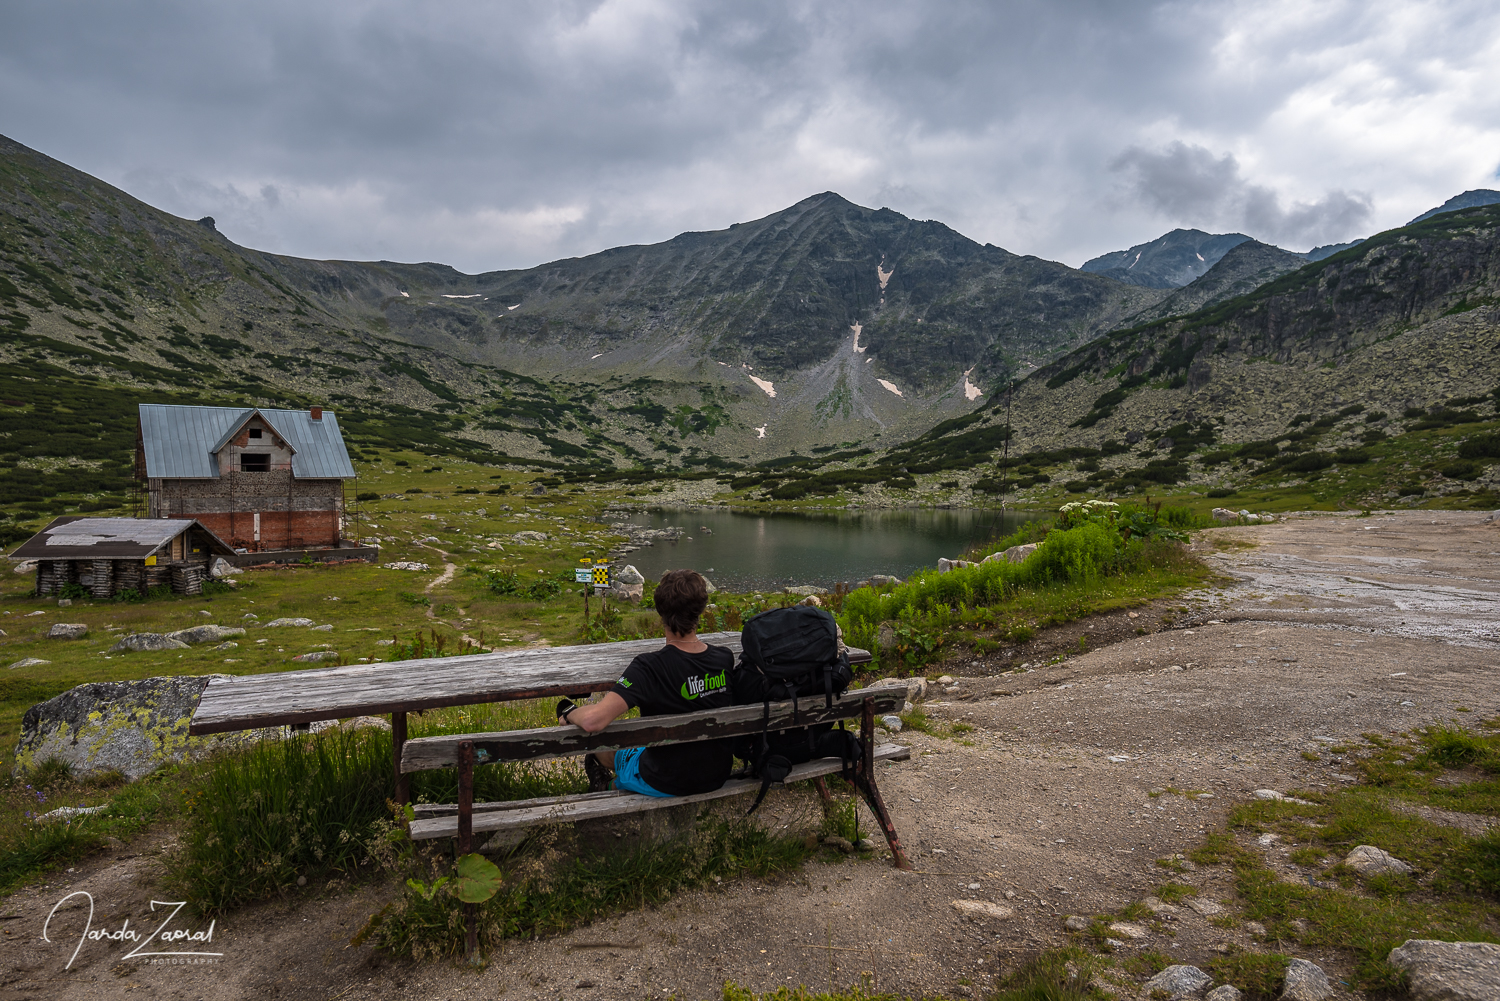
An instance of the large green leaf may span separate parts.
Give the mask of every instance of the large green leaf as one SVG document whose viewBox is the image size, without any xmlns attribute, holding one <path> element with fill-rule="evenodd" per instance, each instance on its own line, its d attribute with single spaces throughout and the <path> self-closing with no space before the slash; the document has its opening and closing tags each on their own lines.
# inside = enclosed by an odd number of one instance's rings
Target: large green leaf
<svg viewBox="0 0 1500 1001">
<path fill-rule="evenodd" d="M 496 894 L 500 888 L 502 880 L 501 872 L 495 865 L 475 852 L 458 858 L 456 880 L 457 894 L 461 900 L 467 903 L 478 903 L 488 900 Z"/>
</svg>

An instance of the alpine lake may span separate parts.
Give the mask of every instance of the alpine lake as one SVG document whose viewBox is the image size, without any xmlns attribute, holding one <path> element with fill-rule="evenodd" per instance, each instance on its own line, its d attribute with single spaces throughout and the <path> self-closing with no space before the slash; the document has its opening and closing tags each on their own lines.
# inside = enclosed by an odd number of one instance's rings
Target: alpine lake
<svg viewBox="0 0 1500 1001">
<path fill-rule="evenodd" d="M 836 583 L 855 583 L 880 573 L 905 578 L 917 569 L 935 566 L 939 557 L 958 558 L 972 547 L 1007 536 L 1023 524 L 1045 516 L 1045 512 L 990 509 L 904 509 L 808 514 L 751 514 L 700 508 L 666 508 L 637 512 L 611 523 L 651 529 L 681 528 L 679 539 L 660 538 L 615 560 L 615 566 L 633 565 L 649 580 L 657 580 L 669 569 L 691 568 L 700 571 L 719 589 L 735 593 L 778 591 L 788 586 L 813 585 L 832 589 Z"/>
</svg>

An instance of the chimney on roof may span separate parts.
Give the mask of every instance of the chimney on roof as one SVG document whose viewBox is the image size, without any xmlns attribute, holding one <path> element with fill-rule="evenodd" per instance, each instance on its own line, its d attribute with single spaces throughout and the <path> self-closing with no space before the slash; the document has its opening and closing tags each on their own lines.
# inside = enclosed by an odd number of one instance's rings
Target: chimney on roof
<svg viewBox="0 0 1500 1001">
<path fill-rule="evenodd" d="M 318 406 L 313 406 L 310 410 L 310 416 L 313 421 L 320 421 L 322 418 L 322 408 Z"/>
</svg>

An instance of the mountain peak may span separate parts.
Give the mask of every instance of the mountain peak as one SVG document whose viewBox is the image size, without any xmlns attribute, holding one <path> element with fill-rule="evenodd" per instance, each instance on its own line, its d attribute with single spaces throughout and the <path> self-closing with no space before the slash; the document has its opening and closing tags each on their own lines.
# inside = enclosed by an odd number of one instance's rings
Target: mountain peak
<svg viewBox="0 0 1500 1001">
<path fill-rule="evenodd" d="M 1187 285 L 1206 273 L 1232 248 L 1251 239 L 1243 234 L 1209 234 L 1198 229 L 1175 229 L 1152 241 L 1100 256 L 1084 263 L 1080 270 L 1103 275 L 1128 284 L 1152 288 L 1179 288 Z"/>
<path fill-rule="evenodd" d="M 1419 215 L 1406 224 L 1411 225 L 1442 213 L 1493 204 L 1500 203 L 1500 192 L 1492 189 L 1471 189 L 1449 199 L 1442 204 Z"/>
</svg>

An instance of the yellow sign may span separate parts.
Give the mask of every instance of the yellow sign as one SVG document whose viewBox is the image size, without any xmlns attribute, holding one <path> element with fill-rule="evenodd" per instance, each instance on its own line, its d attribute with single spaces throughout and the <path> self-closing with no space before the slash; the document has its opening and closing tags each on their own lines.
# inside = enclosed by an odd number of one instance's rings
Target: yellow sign
<svg viewBox="0 0 1500 1001">
<path fill-rule="evenodd" d="M 144 564 L 146 566 L 157 566 L 157 555 L 151 555 L 145 559 Z"/>
<path fill-rule="evenodd" d="M 609 566 L 600 564 L 593 567 L 593 582 L 595 586 L 608 586 L 609 582 Z"/>
</svg>

